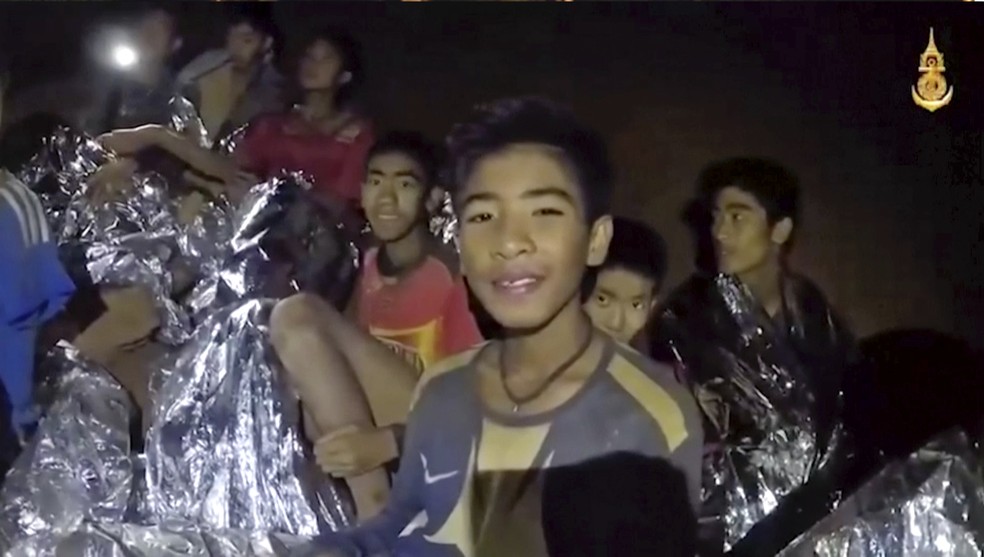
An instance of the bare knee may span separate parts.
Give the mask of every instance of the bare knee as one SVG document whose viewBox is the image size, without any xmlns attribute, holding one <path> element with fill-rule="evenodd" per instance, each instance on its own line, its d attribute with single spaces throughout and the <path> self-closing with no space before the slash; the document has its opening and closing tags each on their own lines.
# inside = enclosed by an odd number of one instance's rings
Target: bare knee
<svg viewBox="0 0 984 557">
<path fill-rule="evenodd" d="M 313 294 L 301 293 L 290 297 L 277 303 L 270 315 L 270 340 L 281 359 L 289 358 L 295 352 L 305 346 L 309 346 L 312 341 L 319 342 L 321 337 L 325 335 L 319 316 L 327 304 L 320 298 Z"/>
<path fill-rule="evenodd" d="M 318 316 L 323 311 L 326 304 L 322 299 L 315 295 L 307 293 L 300 293 L 278 302 L 272 311 L 269 323 L 270 327 L 271 341 L 278 350 L 287 346 L 299 336 L 305 336 L 317 331 L 319 324 Z"/>
</svg>

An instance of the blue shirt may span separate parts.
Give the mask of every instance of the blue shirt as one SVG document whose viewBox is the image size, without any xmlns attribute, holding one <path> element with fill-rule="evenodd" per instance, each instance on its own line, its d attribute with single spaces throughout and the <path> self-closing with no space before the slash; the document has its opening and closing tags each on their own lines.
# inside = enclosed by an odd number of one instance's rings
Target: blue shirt
<svg viewBox="0 0 984 557">
<path fill-rule="evenodd" d="M 33 420 L 32 382 L 36 338 L 41 325 L 60 311 L 74 290 L 74 285 L 61 264 L 43 208 L 37 196 L 24 184 L 5 170 L 0 169 L 0 380 L 7 392 L 13 411 L 13 421 L 20 426 Z"/>
<path fill-rule="evenodd" d="M 692 513 L 698 504 L 703 436 L 700 415 L 690 393 L 675 380 L 671 369 L 656 364 L 627 347 L 610 340 L 603 359 L 579 393 L 553 411 L 537 415 L 503 415 L 487 410 L 479 398 L 474 360 L 480 348 L 453 357 L 425 373 L 426 384 L 410 416 L 400 468 L 386 509 L 377 517 L 352 530 L 327 535 L 319 543 L 351 557 L 385 554 L 395 557 L 547 557 L 546 542 L 541 522 L 542 470 L 573 466 L 612 454 L 631 453 L 665 461 L 687 483 L 689 502 L 685 496 L 678 514 Z"/>
</svg>

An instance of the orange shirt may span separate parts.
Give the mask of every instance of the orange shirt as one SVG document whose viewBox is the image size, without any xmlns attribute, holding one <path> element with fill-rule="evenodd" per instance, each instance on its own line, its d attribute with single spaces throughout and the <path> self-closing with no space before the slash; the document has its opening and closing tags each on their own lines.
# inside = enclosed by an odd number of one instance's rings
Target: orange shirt
<svg viewBox="0 0 984 557">
<path fill-rule="evenodd" d="M 428 254 L 424 260 L 398 277 L 385 276 L 379 271 L 377 247 L 368 252 L 358 285 L 356 304 L 358 323 L 374 336 L 412 363 L 419 373 L 434 363 L 469 348 L 482 340 L 475 320 L 469 309 L 467 289 L 462 278 L 452 271 L 453 267 L 440 258 L 438 253 Z"/>
</svg>

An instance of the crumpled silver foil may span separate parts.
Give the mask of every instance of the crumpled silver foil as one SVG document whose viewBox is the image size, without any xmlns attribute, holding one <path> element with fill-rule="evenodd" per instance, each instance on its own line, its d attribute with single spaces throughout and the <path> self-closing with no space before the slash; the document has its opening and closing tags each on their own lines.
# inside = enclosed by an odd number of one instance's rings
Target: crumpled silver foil
<svg viewBox="0 0 984 557">
<path fill-rule="evenodd" d="M 456 252 L 459 251 L 458 238 L 458 221 L 453 209 L 452 198 L 449 192 L 444 192 L 440 205 L 435 213 L 429 221 L 429 229 L 432 234 L 445 244 L 453 247 Z"/>
<path fill-rule="evenodd" d="M 154 388 L 155 404 L 146 442 L 148 504 L 154 523 L 281 532 L 310 536 L 336 529 L 348 523 L 349 509 L 330 481 L 321 477 L 312 461 L 306 457 L 299 437 L 297 404 L 277 367 L 277 361 L 269 342 L 266 320 L 274 302 L 248 301 L 218 310 L 203 324 L 173 362 L 165 367 Z"/>
<path fill-rule="evenodd" d="M 75 530 L 85 521 L 121 521 L 126 510 L 132 476 L 130 456 L 130 420 L 133 409 L 128 395 L 104 369 L 82 359 L 76 350 L 66 343 L 59 343 L 48 355 L 45 364 L 57 385 L 53 402 L 42 419 L 36 434 L 14 464 L 0 492 L 0 548 L 4 555 L 45 555 L 64 536 Z"/>
<path fill-rule="evenodd" d="M 201 146 L 207 148 L 211 148 L 211 143 L 206 129 L 195 107 L 189 100 L 179 95 L 172 98 L 169 103 L 168 107 L 170 111 L 170 119 L 169 126 L 175 131 L 195 140 Z"/>
<path fill-rule="evenodd" d="M 220 307 L 235 301 L 254 298 L 281 298 L 302 290 L 317 293 L 337 305 L 348 301 L 361 259 L 354 234 L 348 231 L 311 197 L 309 183 L 300 173 L 284 173 L 251 189 L 231 217 L 232 238 L 226 242 L 220 271 L 200 282 L 185 303 L 198 316 L 208 307 Z"/>
<path fill-rule="evenodd" d="M 46 141 L 46 146 L 19 175 L 29 186 L 39 193 L 60 244 L 71 242 L 84 243 L 89 256 L 87 268 L 96 284 L 145 286 L 154 295 L 161 319 L 161 328 L 157 339 L 171 345 L 181 345 L 191 334 L 191 320 L 184 307 L 173 299 L 173 265 L 179 256 L 184 267 L 207 277 L 216 275 L 226 251 L 225 247 L 231 234 L 230 221 L 231 210 L 224 199 L 210 200 L 189 224 L 179 222 L 177 201 L 171 196 L 169 184 L 157 173 L 143 172 L 134 175 L 132 185 L 125 195 L 100 203 L 93 202 L 87 195 L 87 180 L 101 165 L 114 159 L 112 155 L 86 135 L 62 128 Z M 176 108 L 174 125 L 193 125 L 198 117 L 186 107 L 184 113 Z"/>
<path fill-rule="evenodd" d="M 290 535 L 228 530 L 215 531 L 206 529 L 154 527 L 129 524 L 85 524 L 81 529 L 59 542 L 56 548 L 58 557 L 171 557 L 176 555 L 194 557 L 287 557 L 292 549 L 301 546 L 304 540 Z"/>
<path fill-rule="evenodd" d="M 981 460 L 971 449 L 965 436 L 958 430 L 941 435 L 902 461 L 892 463 L 840 505 L 837 510 L 793 543 L 780 555 L 787 557 L 976 557 L 984 554 L 984 480 Z"/>
<path fill-rule="evenodd" d="M 662 334 L 694 384 L 695 395 L 713 427 L 706 436 L 716 447 L 706 455 L 703 476 L 703 499 L 702 524 L 716 523 L 723 532 L 723 549 L 731 549 L 754 526 L 779 508 L 787 496 L 828 468 L 832 454 L 838 449 L 842 431 L 838 420 L 841 395 L 835 376 L 846 371 L 831 361 L 816 365 L 812 371 L 800 357 L 803 338 L 823 346 L 811 352 L 833 354 L 843 349 L 839 344 L 847 335 L 813 286 L 799 279 L 791 279 L 784 292 L 786 331 L 775 325 L 738 280 L 722 274 L 710 280 L 692 281 L 672 295 L 659 321 Z M 826 511 L 836 502 L 836 494 L 830 494 Z M 819 384 L 815 378 L 827 375 L 829 384 Z"/>
</svg>

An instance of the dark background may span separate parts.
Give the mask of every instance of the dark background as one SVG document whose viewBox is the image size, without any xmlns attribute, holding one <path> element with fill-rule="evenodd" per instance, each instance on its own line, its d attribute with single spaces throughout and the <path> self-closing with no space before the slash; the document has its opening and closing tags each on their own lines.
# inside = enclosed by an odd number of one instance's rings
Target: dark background
<svg viewBox="0 0 984 557">
<path fill-rule="evenodd" d="M 692 268 L 691 242 L 680 215 L 698 173 L 709 161 L 735 155 L 762 155 L 783 161 L 801 177 L 805 195 L 805 213 L 793 261 L 821 285 L 861 335 L 891 328 L 923 326 L 957 333 L 980 346 L 984 324 L 981 248 L 984 241 L 981 131 L 984 117 L 984 6 L 972 3 L 624 3 L 276 3 L 276 18 L 289 36 L 283 58 L 287 68 L 306 32 L 322 24 L 345 25 L 363 41 L 368 71 L 365 103 L 382 128 L 413 127 L 439 137 L 475 103 L 513 94 L 540 93 L 566 103 L 606 135 L 621 173 L 615 197 L 618 212 L 650 221 L 667 237 L 671 258 L 670 284 L 678 283 Z M 6 3 L 0 6 L 0 44 L 14 60 L 15 85 L 11 119 L 37 108 L 75 114 L 99 80 L 88 38 L 122 12 L 122 3 Z M 932 25 L 945 60 L 948 80 L 956 87 L 952 104 L 932 114 L 914 105 L 909 92 Z M 222 4 L 189 3 L 179 5 L 186 42 L 179 58 L 186 60 L 205 47 L 221 46 L 224 35 Z"/>
</svg>

